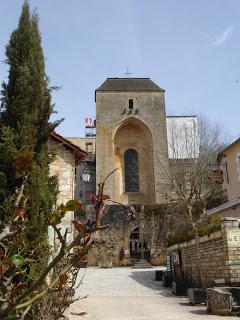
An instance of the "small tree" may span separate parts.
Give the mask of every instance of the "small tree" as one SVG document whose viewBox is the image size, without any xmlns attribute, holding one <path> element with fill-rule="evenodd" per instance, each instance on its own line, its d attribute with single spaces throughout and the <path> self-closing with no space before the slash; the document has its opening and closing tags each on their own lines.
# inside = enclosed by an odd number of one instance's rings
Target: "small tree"
<svg viewBox="0 0 240 320">
<path fill-rule="evenodd" d="M 56 320 L 63 316 L 66 309 L 77 297 L 74 297 L 74 290 L 77 286 L 76 282 L 79 269 L 88 251 L 91 247 L 93 242 L 93 233 L 108 226 L 101 226 L 101 219 L 104 214 L 106 205 L 104 199 L 109 199 L 103 192 L 106 179 L 112 174 L 108 175 L 104 182 L 99 184 L 98 195 L 91 194 L 90 197 L 94 207 L 94 219 L 90 222 L 77 219 L 72 222 L 77 232 L 75 239 L 69 243 L 67 241 L 68 230 L 63 234 L 61 230 L 61 222 L 66 212 L 79 208 L 84 208 L 84 205 L 77 201 L 71 200 L 65 205 L 59 206 L 56 210 L 52 209 L 48 214 L 47 223 L 55 231 L 59 245 L 58 250 L 52 252 L 52 257 L 41 269 L 37 268 L 39 261 L 38 255 L 44 250 L 48 249 L 48 243 L 41 242 L 33 247 L 31 241 L 27 236 L 26 231 L 28 227 L 28 220 L 23 209 L 22 204 L 28 202 L 26 185 L 28 177 L 28 170 L 32 167 L 29 158 L 22 159 L 21 166 L 24 162 L 25 170 L 21 187 L 17 194 L 16 200 L 10 201 L 7 207 L 1 207 L 8 216 L 8 223 L 2 224 L 2 229 L 0 233 L 0 257 L 1 261 L 0 268 L 0 315 L 1 319 L 38 319 L 43 320 L 47 319 Z M 129 219 L 134 213 L 129 207 Z"/>
<path fill-rule="evenodd" d="M 160 163 L 166 178 L 166 188 L 165 199 L 168 204 L 169 217 L 175 221 L 175 225 L 186 224 L 190 224 L 194 230 L 196 226 L 196 223 L 205 212 L 207 202 L 218 194 L 221 189 L 221 185 L 216 181 L 212 181 L 209 177 L 209 173 L 213 165 L 216 165 L 217 154 L 226 142 L 226 136 L 222 129 L 219 125 L 212 125 L 204 117 L 198 117 L 197 119 L 193 118 L 186 119 L 179 123 L 178 120 L 174 121 L 169 121 L 168 126 L 168 151 L 169 160 L 167 164 L 162 162 Z"/>
</svg>

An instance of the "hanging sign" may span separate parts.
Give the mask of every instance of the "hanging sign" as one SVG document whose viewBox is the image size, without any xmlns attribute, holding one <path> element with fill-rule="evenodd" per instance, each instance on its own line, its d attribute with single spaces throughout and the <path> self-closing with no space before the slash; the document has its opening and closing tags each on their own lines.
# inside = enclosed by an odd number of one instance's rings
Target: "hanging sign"
<svg viewBox="0 0 240 320">
<path fill-rule="evenodd" d="M 85 126 L 93 126 L 94 124 L 93 117 L 89 116 L 88 116 L 86 117 L 85 118 Z"/>
</svg>

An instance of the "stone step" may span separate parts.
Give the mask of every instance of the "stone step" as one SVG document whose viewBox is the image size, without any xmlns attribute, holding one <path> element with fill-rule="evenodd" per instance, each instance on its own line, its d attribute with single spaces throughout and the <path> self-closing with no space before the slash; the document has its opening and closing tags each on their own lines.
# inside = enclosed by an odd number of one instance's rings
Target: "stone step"
<svg viewBox="0 0 240 320">
<path fill-rule="evenodd" d="M 137 261 L 136 261 L 132 267 L 133 268 L 151 268 L 152 266 L 148 261 L 144 259 L 143 261 L 142 259 Z"/>
</svg>

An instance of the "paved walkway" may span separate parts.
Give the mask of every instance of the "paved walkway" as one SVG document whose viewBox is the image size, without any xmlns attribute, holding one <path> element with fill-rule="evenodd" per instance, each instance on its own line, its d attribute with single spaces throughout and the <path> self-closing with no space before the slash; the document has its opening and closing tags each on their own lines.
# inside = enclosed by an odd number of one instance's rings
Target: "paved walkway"
<svg viewBox="0 0 240 320">
<path fill-rule="evenodd" d="M 84 319 L 93 320 L 173 320 L 217 320 L 240 319 L 235 317 L 221 317 L 206 315 L 206 306 L 189 306 L 187 298 L 179 298 L 172 295 L 170 290 L 161 286 L 161 282 L 154 280 L 155 270 L 161 268 L 144 269 L 120 268 L 105 269 L 95 268 L 87 268 L 82 283 L 77 292 L 81 297 L 88 295 L 88 297 L 76 302 L 71 306 L 70 313 L 70 320 L 77 320 Z M 82 269 L 79 279 L 81 279 L 84 273 Z"/>
</svg>

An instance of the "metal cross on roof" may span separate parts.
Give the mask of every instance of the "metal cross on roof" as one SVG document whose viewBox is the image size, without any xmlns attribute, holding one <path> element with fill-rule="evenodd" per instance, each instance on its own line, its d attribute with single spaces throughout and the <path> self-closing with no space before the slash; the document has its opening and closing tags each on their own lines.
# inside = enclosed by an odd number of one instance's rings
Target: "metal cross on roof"
<svg viewBox="0 0 240 320">
<path fill-rule="evenodd" d="M 126 68 L 126 72 L 124 74 L 128 77 L 133 74 L 129 71 L 129 68 Z"/>
</svg>

